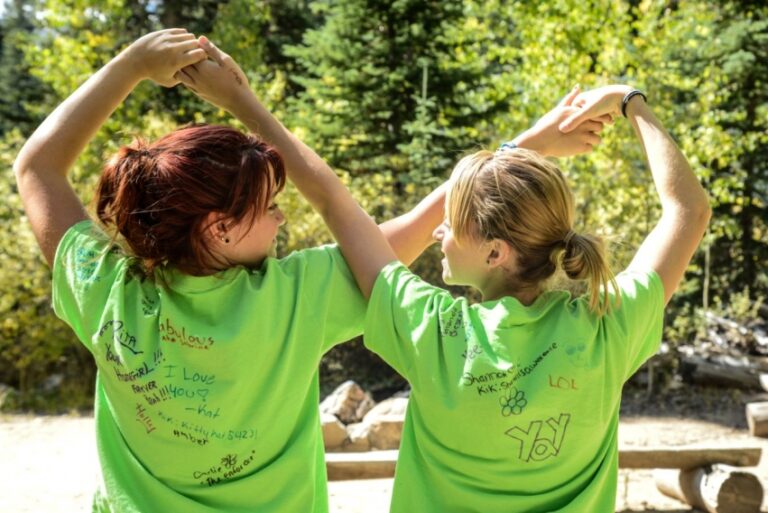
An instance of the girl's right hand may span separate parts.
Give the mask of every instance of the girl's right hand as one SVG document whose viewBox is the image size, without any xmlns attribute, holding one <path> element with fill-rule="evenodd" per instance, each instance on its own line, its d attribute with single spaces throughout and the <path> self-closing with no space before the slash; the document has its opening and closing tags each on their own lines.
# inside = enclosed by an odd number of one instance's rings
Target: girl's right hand
<svg viewBox="0 0 768 513">
<path fill-rule="evenodd" d="M 159 84 L 166 87 L 173 87 L 180 82 L 173 76 L 183 67 L 202 61 L 207 58 L 205 51 L 201 49 L 195 36 L 184 29 L 176 28 L 152 32 L 138 39 L 122 52 L 118 58 L 128 65 L 138 79 L 150 79 Z"/>
<path fill-rule="evenodd" d="M 624 85 L 611 85 L 580 93 L 574 100 L 572 105 L 580 109 L 572 114 L 559 125 L 560 132 L 569 133 L 585 121 L 607 115 L 612 117 L 621 115 L 621 104 L 623 99 L 626 94 L 633 90 L 631 87 Z"/>
</svg>

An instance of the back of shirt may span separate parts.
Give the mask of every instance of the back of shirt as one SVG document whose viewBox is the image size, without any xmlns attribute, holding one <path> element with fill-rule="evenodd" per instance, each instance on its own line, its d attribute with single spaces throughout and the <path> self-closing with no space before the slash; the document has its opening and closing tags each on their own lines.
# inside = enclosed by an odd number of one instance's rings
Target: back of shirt
<svg viewBox="0 0 768 513">
<path fill-rule="evenodd" d="M 527 308 L 512 297 L 472 305 L 424 282 L 397 263 L 385 267 L 375 284 L 366 318 L 365 343 L 410 381 L 412 388 L 397 467 L 392 506 L 392 512 L 610 512 L 614 511 L 618 461 L 617 431 L 621 386 L 657 348 L 660 340 L 664 299 L 662 283 L 655 273 L 624 273 L 618 277 L 622 305 L 600 319 L 589 311 L 586 298 L 574 299 L 564 291 L 545 293 Z"/>
<path fill-rule="evenodd" d="M 104 480 L 104 510 L 118 512 L 175 511 L 193 512 L 232 511 L 293 511 L 324 512 L 328 510 L 322 439 L 319 423 L 317 369 L 322 354 L 335 344 L 360 334 L 365 304 L 338 249 L 330 246 L 297 252 L 281 260 L 267 259 L 261 270 L 253 271 L 239 267 L 206 277 L 187 276 L 169 269 L 157 273 L 155 281 L 144 278 L 134 259 L 128 258 L 88 221 L 72 227 L 59 245 L 54 266 L 54 307 L 93 354 L 98 368 L 96 403 L 97 440 Z"/>
</svg>

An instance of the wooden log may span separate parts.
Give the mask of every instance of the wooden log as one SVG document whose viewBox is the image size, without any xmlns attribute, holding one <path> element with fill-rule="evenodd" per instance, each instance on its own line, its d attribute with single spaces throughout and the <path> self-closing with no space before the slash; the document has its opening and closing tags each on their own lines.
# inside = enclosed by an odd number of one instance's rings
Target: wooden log
<svg viewBox="0 0 768 513">
<path fill-rule="evenodd" d="M 715 465 L 701 468 L 680 470 L 660 470 L 655 473 L 656 486 L 663 494 L 681 501 L 709 513 L 759 513 L 762 504 L 764 492 L 760 481 L 753 473 L 724 465 Z"/>
<path fill-rule="evenodd" d="M 398 450 L 384 450 L 359 453 L 326 453 L 326 464 L 329 481 L 386 478 L 394 477 L 395 465 L 397 460 Z"/>
<path fill-rule="evenodd" d="M 746 414 L 749 431 L 752 436 L 764 437 L 768 437 L 768 401 L 764 401 L 762 402 L 753 402 L 746 405 Z"/>
<path fill-rule="evenodd" d="M 696 355 L 680 355 L 680 372 L 685 382 L 710 385 L 720 385 L 750 389 L 763 389 L 760 378 L 762 373 L 760 369 L 750 363 L 748 359 L 731 357 L 726 355 L 714 355 L 707 358 Z"/>
<path fill-rule="evenodd" d="M 620 448 L 619 455 L 619 467 L 627 468 L 659 469 L 663 468 L 682 469 L 690 469 L 718 463 L 722 463 L 740 467 L 747 466 L 755 466 L 760 462 L 762 448 L 758 447 L 730 447 L 722 448 L 700 447 L 648 447 L 628 448 Z"/>
<path fill-rule="evenodd" d="M 735 466 L 755 466 L 759 463 L 761 455 L 761 447 L 735 447 L 727 448 L 683 447 L 673 448 L 643 447 L 641 448 L 622 448 L 619 452 L 619 467 L 624 468 L 633 468 L 656 469 L 664 468 L 681 469 L 692 469 L 716 463 L 725 463 Z M 343 480 L 385 478 L 394 476 L 395 466 L 398 453 L 397 449 L 377 451 L 346 453 L 326 453 L 326 463 L 329 480 Z"/>
</svg>

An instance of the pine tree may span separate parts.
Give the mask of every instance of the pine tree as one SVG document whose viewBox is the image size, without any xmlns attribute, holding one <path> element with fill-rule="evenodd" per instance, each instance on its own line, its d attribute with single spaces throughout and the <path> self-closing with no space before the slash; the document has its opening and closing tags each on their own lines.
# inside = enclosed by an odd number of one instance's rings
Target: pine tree
<svg viewBox="0 0 768 513">
<path fill-rule="evenodd" d="M 41 102 L 49 90 L 41 82 L 30 74 L 22 51 L 19 46 L 20 38 L 34 29 L 30 18 L 32 3 L 24 0 L 6 1 L 5 14 L 0 20 L 0 136 L 17 127 L 23 134 L 28 135 L 42 119 L 40 114 L 32 112 L 31 106 Z"/>
<path fill-rule="evenodd" d="M 304 88 L 293 108 L 294 114 L 306 132 L 303 136 L 335 166 L 345 169 L 358 176 L 374 172 L 391 172 L 403 183 L 417 164 L 428 168 L 418 170 L 423 175 L 442 174 L 460 152 L 479 142 L 475 128 L 493 112 L 508 107 L 504 101 L 477 106 L 470 101 L 473 93 L 484 85 L 484 68 L 469 66 L 456 67 L 452 65 L 463 46 L 472 42 L 472 35 L 460 31 L 464 16 L 463 1 L 398 0 L 393 2 L 376 2 L 368 0 L 316 1 L 312 6 L 324 21 L 322 27 L 306 32 L 303 45 L 292 47 L 289 51 L 306 71 L 300 76 L 290 77 Z"/>
<path fill-rule="evenodd" d="M 750 6 L 751 2 L 734 2 L 723 6 L 720 25 L 713 41 L 703 47 L 701 56 L 713 68 L 721 70 L 718 79 L 720 87 L 711 113 L 722 131 L 736 142 L 727 166 L 719 165 L 717 160 L 710 163 L 714 172 L 709 182 L 730 182 L 733 187 L 725 194 L 717 194 L 715 216 L 727 221 L 727 227 L 720 221 L 719 233 L 712 247 L 712 269 L 729 269 L 731 273 L 716 273 L 723 282 L 716 286 L 720 293 L 737 292 L 746 288 L 751 289 L 753 298 L 768 293 L 768 277 L 763 270 L 768 262 L 768 146 L 766 137 L 768 104 L 768 9 L 764 6 Z"/>
</svg>

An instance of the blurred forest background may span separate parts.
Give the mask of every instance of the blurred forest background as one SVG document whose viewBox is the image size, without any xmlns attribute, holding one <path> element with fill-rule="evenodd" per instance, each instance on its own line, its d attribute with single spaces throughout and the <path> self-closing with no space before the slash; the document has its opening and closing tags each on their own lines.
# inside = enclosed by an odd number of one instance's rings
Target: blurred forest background
<svg viewBox="0 0 768 513">
<path fill-rule="evenodd" d="M 606 0 L 499 1 L 409 0 L 104 0 L 97 2 L 66 0 L 5 0 L 0 19 L 0 311 L 0 376 L 7 409 L 64 410 L 90 407 L 95 372 L 90 356 L 50 308 L 50 277 L 23 214 L 11 167 L 23 141 L 52 109 L 92 73 L 138 36 L 159 28 L 180 27 L 208 36 L 241 64 L 264 103 L 336 168 L 368 211 L 380 222 L 403 212 L 448 175 L 460 155 L 483 146 L 493 147 L 528 127 L 576 83 L 587 89 L 618 81 L 644 89 L 654 110 L 671 132 L 710 193 L 714 211 L 712 224 L 681 288 L 668 309 L 665 338 L 670 347 L 697 344 L 705 332 L 705 310 L 745 324 L 765 314 L 764 298 L 768 295 L 768 6 L 764 1 Z M 659 215 L 659 206 L 641 150 L 625 121 L 605 129 L 602 144 L 590 155 L 560 160 L 578 199 L 578 229 L 595 231 L 609 238 L 616 271 L 626 264 Z M 202 103 L 183 88 L 165 89 L 145 82 L 128 98 L 81 157 L 71 176 L 83 200 L 89 202 L 104 158 L 138 134 L 154 137 L 189 122 L 234 123 L 226 114 Z M 379 396 L 406 386 L 403 380 L 355 341 L 332 350 L 320 366 L 323 391 L 351 377 Z M 291 189 L 279 201 L 289 220 L 279 248 L 282 253 L 330 241 L 322 222 Z M 433 249 L 418 261 L 415 270 L 434 283 L 440 283 L 439 259 Z"/>
</svg>

